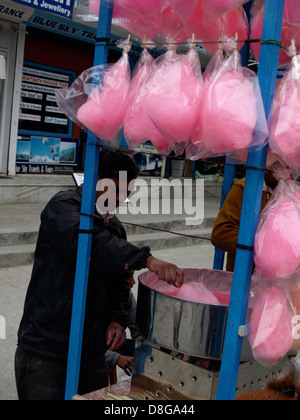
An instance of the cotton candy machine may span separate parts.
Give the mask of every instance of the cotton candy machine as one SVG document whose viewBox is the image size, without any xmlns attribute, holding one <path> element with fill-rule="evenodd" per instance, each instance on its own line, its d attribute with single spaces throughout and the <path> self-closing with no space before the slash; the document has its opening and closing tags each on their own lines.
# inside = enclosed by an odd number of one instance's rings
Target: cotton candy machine
<svg viewBox="0 0 300 420">
<path fill-rule="evenodd" d="M 141 399 L 212 399 L 216 397 L 218 381 L 224 344 L 232 281 L 232 273 L 214 270 L 185 269 L 185 287 L 181 291 L 158 280 L 155 274 L 148 272 L 141 275 L 139 279 L 137 314 L 137 324 L 142 337 L 136 346 L 131 393 L 132 398 Z M 246 336 L 243 343 L 238 393 L 244 392 L 248 389 L 262 389 L 271 377 L 277 373 L 277 367 L 270 372 L 253 360 L 252 351 Z"/>
</svg>

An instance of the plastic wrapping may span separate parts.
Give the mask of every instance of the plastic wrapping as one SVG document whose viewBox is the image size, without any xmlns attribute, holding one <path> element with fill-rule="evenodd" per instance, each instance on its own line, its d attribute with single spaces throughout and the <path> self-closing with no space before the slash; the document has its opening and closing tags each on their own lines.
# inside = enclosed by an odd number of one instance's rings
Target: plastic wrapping
<svg viewBox="0 0 300 420">
<path fill-rule="evenodd" d="M 193 13 L 188 20 L 184 29 L 180 35 L 176 39 L 177 42 L 185 42 L 193 33 L 199 42 L 203 42 L 202 46 L 209 52 L 212 53 L 216 52 L 218 48 L 218 43 L 216 42 L 220 37 L 222 32 L 225 40 L 233 38 L 237 32 L 240 40 L 244 40 L 248 39 L 249 25 L 245 11 L 242 7 L 230 11 L 220 16 L 219 16 L 209 23 L 203 24 L 204 18 L 203 6 L 202 1 L 198 1 Z M 238 49 L 242 48 L 244 44 L 243 42 L 238 42 Z"/>
<path fill-rule="evenodd" d="M 266 281 L 274 281 L 278 279 L 287 279 L 295 274 L 300 272 L 300 243 L 299 239 L 300 225 L 300 187 L 298 182 L 281 180 L 272 197 L 262 214 L 255 239 L 254 250 L 254 259 L 257 271 Z"/>
<path fill-rule="evenodd" d="M 291 65 L 287 73 L 277 86 L 273 104 L 273 108 L 270 119 L 270 127 L 269 146 L 286 164 L 296 175 L 300 175 L 300 123 L 299 119 L 300 109 L 300 54 L 293 57 Z"/>
<path fill-rule="evenodd" d="M 98 21 L 98 17 L 100 8 L 100 0 L 82 0 L 75 14 L 75 18 L 77 21 L 88 22 L 94 22 Z"/>
<path fill-rule="evenodd" d="M 251 313 L 248 338 L 252 348 L 254 358 L 262 364 L 269 367 L 278 363 L 290 350 L 293 344 L 293 335 L 291 315 L 290 310 L 285 292 L 281 287 L 260 288 L 253 300 L 253 309 Z"/>
<path fill-rule="evenodd" d="M 132 33 L 141 41 L 145 36 L 149 39 L 155 38 L 162 30 L 162 20 L 160 14 L 160 4 L 161 0 L 149 0 L 145 1 L 141 0 L 105 0 L 114 3 L 113 16 L 112 23 L 125 29 Z M 76 19 L 82 21 L 98 21 L 99 17 L 100 0 L 82 0 L 82 1 L 76 13 Z"/>
<path fill-rule="evenodd" d="M 140 144 L 150 140 L 157 150 L 162 153 L 166 153 L 170 150 L 170 145 L 156 127 L 146 112 L 141 101 L 140 93 L 146 80 L 154 69 L 155 64 L 154 60 L 148 51 L 144 50 L 136 66 L 132 77 L 126 110 L 123 123 L 124 131 L 124 135 L 129 147 L 133 148 Z"/>
<path fill-rule="evenodd" d="M 158 59 L 156 67 L 142 88 L 141 99 L 146 111 L 155 125 L 176 153 L 180 155 L 184 152 L 185 147 L 195 123 L 202 94 L 202 78 L 197 77 L 201 72 L 196 73 L 196 67 L 201 68 L 198 55 L 195 50 L 191 50 L 187 55 L 178 55 L 173 50 L 169 50 L 168 52 Z"/>
<path fill-rule="evenodd" d="M 286 285 L 286 289 L 290 305 L 292 309 L 293 313 L 293 341 L 293 347 L 292 345 L 293 350 L 300 350 L 300 277 L 298 274 L 294 279 Z"/>
<path fill-rule="evenodd" d="M 175 39 L 183 32 L 186 25 L 193 13 L 198 0 L 189 0 L 188 2 L 185 0 L 161 0 L 161 9 L 162 37 L 168 42 Z M 193 34 L 189 33 L 182 38 L 182 42 L 186 42 L 188 38 Z"/>
<path fill-rule="evenodd" d="M 112 23 L 117 26 L 119 26 L 127 30 L 137 37 L 139 40 L 143 40 L 144 38 L 151 39 L 155 38 L 162 30 L 162 21 L 159 8 L 153 7 L 152 11 L 147 14 L 131 9 L 123 7 L 115 3 Z"/>
<path fill-rule="evenodd" d="M 109 0 L 114 2 L 113 18 L 112 23 L 129 31 L 140 40 L 144 39 L 145 35 L 149 39 L 153 39 L 159 35 L 162 40 L 168 42 L 172 41 L 186 43 L 194 32 L 198 41 L 204 41 L 208 42 L 204 46 L 208 51 L 213 53 L 217 50 L 216 41 L 223 31 L 225 38 L 231 39 L 238 32 L 240 40 L 246 40 L 248 36 L 249 25 L 246 14 L 243 8 L 239 7 L 232 10 L 227 3 L 223 9 L 228 12 L 215 15 L 210 15 L 208 20 L 204 18 L 203 7 L 203 0 L 164 0 Z M 76 14 L 77 19 L 85 21 L 97 21 L 100 7 L 100 0 L 83 0 Z M 234 4 L 240 4 L 245 2 L 242 0 L 234 0 Z M 241 41 L 238 48 L 242 48 L 243 44 Z M 216 9 L 220 10 L 218 4 Z"/>
<path fill-rule="evenodd" d="M 204 17 L 205 18 L 204 23 L 207 22 L 209 23 L 217 17 L 224 14 L 233 9 L 235 9 L 243 5 L 249 1 L 250 0 L 202 0 L 203 7 L 205 12 Z"/>
<path fill-rule="evenodd" d="M 300 5 L 299 0 L 285 0 L 285 10 L 286 18 L 287 22 L 288 22 L 292 24 L 296 24 L 300 25 Z"/>
<path fill-rule="evenodd" d="M 202 109 L 192 133 L 190 145 L 187 153 L 190 159 L 195 159 L 230 154 L 237 151 L 247 149 L 251 146 L 256 146 L 263 147 L 266 143 L 268 133 L 268 129 L 258 79 L 255 73 L 248 69 L 241 66 L 241 61 L 240 54 L 235 50 L 229 59 L 225 60 L 218 70 L 212 76 L 206 75 L 204 89 L 202 105 Z"/>
<path fill-rule="evenodd" d="M 92 133 L 105 144 L 115 147 L 119 146 L 118 134 L 121 129 L 125 112 L 130 82 L 130 71 L 128 53 L 130 46 L 127 41 L 123 44 L 124 50 L 122 57 L 117 63 L 111 66 L 107 65 L 97 66 L 87 70 L 74 82 L 70 88 L 56 91 L 57 102 L 60 109 L 69 118 L 76 123 L 83 129 Z"/>
</svg>

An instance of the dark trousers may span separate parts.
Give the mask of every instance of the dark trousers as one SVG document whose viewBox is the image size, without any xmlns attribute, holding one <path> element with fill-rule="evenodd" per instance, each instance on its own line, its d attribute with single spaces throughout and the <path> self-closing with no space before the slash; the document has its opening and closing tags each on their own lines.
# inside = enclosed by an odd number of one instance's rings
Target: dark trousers
<svg viewBox="0 0 300 420">
<path fill-rule="evenodd" d="M 19 400 L 64 400 L 65 394 L 66 373 L 67 369 L 67 362 L 60 360 L 47 358 L 35 355 L 20 348 L 17 348 L 15 359 L 15 370 L 16 382 Z M 82 362 L 80 376 L 78 394 L 82 395 L 108 386 L 108 375 L 104 357 L 95 359 L 91 359 Z"/>
</svg>

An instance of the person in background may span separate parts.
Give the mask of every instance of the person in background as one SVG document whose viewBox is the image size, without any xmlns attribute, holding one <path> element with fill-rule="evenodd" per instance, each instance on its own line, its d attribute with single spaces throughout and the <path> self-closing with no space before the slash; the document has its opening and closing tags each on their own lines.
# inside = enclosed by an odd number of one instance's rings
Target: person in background
<svg viewBox="0 0 300 420">
<path fill-rule="evenodd" d="M 230 272 L 234 272 L 235 259 L 238 240 L 244 192 L 245 182 L 245 178 L 244 178 L 234 183 L 218 215 L 213 228 L 211 238 L 212 244 L 217 248 L 227 253 L 227 257 L 226 270 Z M 281 165 L 278 161 L 277 157 L 270 153 L 269 152 L 267 162 L 267 170 L 265 175 L 265 179 L 262 199 L 261 212 L 263 211 L 271 197 L 274 190 L 278 184 L 278 180 L 274 176 L 273 171 L 278 169 Z"/>
<path fill-rule="evenodd" d="M 18 333 L 18 343 L 15 358 L 15 373 L 19 400 L 64 400 L 67 367 L 68 351 L 78 244 L 83 186 L 73 190 L 60 192 L 49 201 L 41 215 L 41 222 L 34 259 L 33 270 L 25 301 L 24 310 Z M 148 246 L 137 247 L 127 241 L 125 230 L 116 216 L 110 218 L 95 205 L 94 224 L 86 307 L 79 386 L 78 393 L 83 394 L 108 386 L 108 375 L 105 360 L 106 350 L 117 351 L 125 342 L 125 330 L 128 324 L 128 313 L 127 306 L 129 295 L 128 281 L 131 270 L 140 270 L 145 268 L 157 274 L 160 280 L 180 287 L 184 281 L 183 271 L 173 264 L 159 260 L 152 255 Z M 113 152 L 107 151 L 100 154 L 98 180 L 110 179 L 114 186 L 116 208 L 129 195 L 128 184 L 138 176 L 137 168 L 131 156 L 120 151 Z M 121 191 L 120 172 L 127 174 L 126 194 Z M 107 193 L 107 189 L 103 190 L 97 188 L 96 203 Z"/>
<path fill-rule="evenodd" d="M 130 291 L 129 295 L 128 306 L 128 316 L 129 314 L 128 324 L 127 328 L 129 329 L 131 335 L 131 339 L 126 339 L 124 345 L 116 352 L 108 350 L 105 355 L 106 363 L 109 368 L 113 368 L 117 366 L 124 370 L 125 373 L 129 376 L 131 375 L 133 367 L 134 354 L 135 346 L 135 341 L 141 336 L 137 330 L 136 325 L 136 311 L 137 303 L 134 295 L 131 290 L 135 284 L 134 273 L 133 269 L 130 273 L 129 284 Z"/>
</svg>

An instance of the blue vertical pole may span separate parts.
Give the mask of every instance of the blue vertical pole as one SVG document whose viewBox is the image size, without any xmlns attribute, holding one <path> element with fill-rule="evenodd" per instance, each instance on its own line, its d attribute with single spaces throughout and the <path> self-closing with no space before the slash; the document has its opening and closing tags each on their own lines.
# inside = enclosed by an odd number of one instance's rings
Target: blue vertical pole
<svg viewBox="0 0 300 420">
<path fill-rule="evenodd" d="M 253 265 L 253 248 L 255 236 L 259 220 L 265 171 L 260 169 L 266 166 L 267 147 L 258 152 L 250 151 L 248 161 L 248 168 L 246 174 L 246 178 L 238 244 L 229 311 L 226 332 L 217 399 L 222 400 L 235 400 L 236 390 L 243 340 L 239 335 L 239 327 L 245 325 L 247 315 Z M 271 107 L 275 89 L 280 46 L 275 43 L 261 44 L 261 50 L 258 73 L 266 115 L 268 117 Z M 262 39 L 267 40 L 276 40 L 280 41 L 281 37 L 284 4 L 284 0 L 266 0 L 263 32 Z"/>
<path fill-rule="evenodd" d="M 70 334 L 65 399 L 70 400 L 78 393 L 78 389 L 80 369 L 85 313 L 90 261 L 92 238 L 92 233 L 79 234 L 77 261 L 74 289 L 73 304 Z M 87 143 L 85 165 L 85 171 L 81 212 L 84 214 L 94 214 L 96 195 L 96 189 L 99 159 L 100 147 L 90 134 Z M 111 3 L 106 1 L 101 0 L 97 33 L 97 39 L 95 49 L 94 65 L 106 64 L 108 57 L 108 47 L 103 40 L 110 38 L 112 15 L 113 7 Z M 93 218 L 82 215 L 80 219 L 80 229 L 90 233 L 93 228 Z"/>
</svg>

